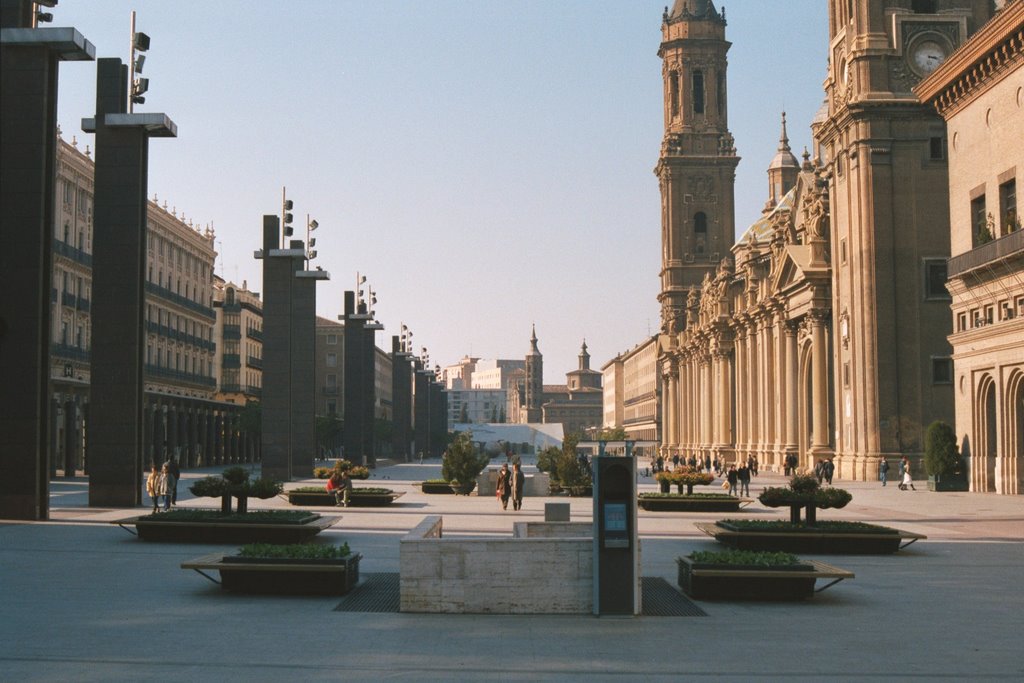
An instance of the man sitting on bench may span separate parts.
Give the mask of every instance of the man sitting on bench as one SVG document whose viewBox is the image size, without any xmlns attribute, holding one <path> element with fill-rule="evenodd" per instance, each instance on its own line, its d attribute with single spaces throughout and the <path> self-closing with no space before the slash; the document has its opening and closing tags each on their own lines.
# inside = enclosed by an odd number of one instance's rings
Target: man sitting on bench
<svg viewBox="0 0 1024 683">
<path fill-rule="evenodd" d="M 336 505 L 347 507 L 349 503 L 350 494 L 353 487 L 347 472 L 334 472 L 328 480 L 326 490 L 335 494 L 336 501 Z"/>
</svg>

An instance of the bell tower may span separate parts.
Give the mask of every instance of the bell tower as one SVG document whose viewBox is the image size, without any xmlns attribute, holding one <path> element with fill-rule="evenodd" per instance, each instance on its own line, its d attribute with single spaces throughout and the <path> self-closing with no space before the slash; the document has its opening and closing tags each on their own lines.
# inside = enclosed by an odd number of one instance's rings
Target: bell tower
<svg viewBox="0 0 1024 683">
<path fill-rule="evenodd" d="M 699 286 L 707 273 L 713 274 L 716 266 L 728 253 L 735 240 L 734 193 L 735 170 L 739 161 L 727 123 L 727 52 L 731 44 L 725 40 L 726 14 L 717 10 L 712 0 L 677 0 L 671 10 L 664 13 L 662 28 L 663 38 L 658 53 L 662 60 L 664 88 L 664 136 L 655 173 L 659 179 L 662 202 L 662 231 L 661 288 L 658 299 L 661 304 L 662 332 L 669 334 L 685 329 L 685 309 L 687 292 L 691 286 Z"/>
<path fill-rule="evenodd" d="M 829 61 L 825 84 L 825 103 L 812 125 L 817 155 L 824 166 L 830 205 L 829 237 L 832 274 L 832 335 L 836 415 L 834 448 L 841 478 L 873 479 L 881 457 L 915 456 L 923 450 L 923 431 L 934 419 L 953 420 L 953 385 L 941 370 L 949 364 L 952 351 L 946 337 L 952 332 L 950 298 L 945 286 L 950 239 L 946 124 L 913 94 L 912 88 L 992 16 L 990 0 L 829 0 Z"/>
</svg>

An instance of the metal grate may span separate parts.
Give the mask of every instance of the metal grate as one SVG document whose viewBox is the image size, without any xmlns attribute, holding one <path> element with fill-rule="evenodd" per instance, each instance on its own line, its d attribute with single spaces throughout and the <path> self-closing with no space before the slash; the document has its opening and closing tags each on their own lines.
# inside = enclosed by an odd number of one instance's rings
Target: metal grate
<svg viewBox="0 0 1024 683">
<path fill-rule="evenodd" d="M 360 582 L 332 611 L 356 612 L 398 613 L 400 605 L 400 589 L 399 572 L 384 572 L 380 573 L 360 572 Z"/>
<path fill-rule="evenodd" d="M 642 616 L 670 616 L 677 617 L 700 616 L 709 616 L 704 611 L 661 577 L 642 577 Z"/>
</svg>

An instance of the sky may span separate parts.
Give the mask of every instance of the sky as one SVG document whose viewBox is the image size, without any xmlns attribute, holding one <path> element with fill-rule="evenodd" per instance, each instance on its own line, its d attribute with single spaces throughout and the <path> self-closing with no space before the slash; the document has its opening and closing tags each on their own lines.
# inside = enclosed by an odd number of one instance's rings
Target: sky
<svg viewBox="0 0 1024 683">
<path fill-rule="evenodd" d="M 218 275 L 261 292 L 261 263 L 252 257 L 260 245 L 263 214 L 279 214 L 283 186 L 293 201 L 297 236 L 309 215 L 318 221 L 315 265 L 332 275 L 318 286 L 317 314 L 335 320 L 359 272 L 377 292 L 378 346 L 387 349 L 403 321 L 414 333 L 414 348 L 428 347 L 431 364 L 450 365 L 462 357 L 523 358 L 535 323 L 547 383 L 563 383 L 586 339 L 595 370 L 659 328 L 660 202 L 655 168 L 663 132 L 661 60 L 657 57 L 664 0 L 311 0 L 303 3 L 266 0 L 61 0 L 52 26 L 74 26 L 96 46 L 97 56 L 128 59 L 130 11 L 137 10 L 137 29 L 152 37 L 143 73 L 150 81 L 146 100 L 135 112 L 164 112 L 178 125 L 178 137 L 150 142 L 149 192 L 199 226 L 214 225 Z M 766 168 L 778 145 L 781 111 L 785 108 L 793 151 L 811 147 L 809 123 L 822 103 L 827 54 L 827 12 L 821 0 L 732 0 L 727 7 L 729 125 L 741 159 L 736 178 L 736 223 L 739 232 L 758 218 L 767 195 Z M 60 70 L 58 120 L 65 138 L 92 147 L 92 136 L 81 132 L 81 119 L 95 113 L 95 63 L 67 62 Z"/>
</svg>

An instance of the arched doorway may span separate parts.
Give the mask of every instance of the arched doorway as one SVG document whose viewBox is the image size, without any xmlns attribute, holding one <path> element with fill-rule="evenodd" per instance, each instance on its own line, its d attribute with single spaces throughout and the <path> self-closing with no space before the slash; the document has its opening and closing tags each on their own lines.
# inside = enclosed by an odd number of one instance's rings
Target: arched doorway
<svg viewBox="0 0 1024 683">
<path fill-rule="evenodd" d="M 1006 433 L 1004 442 L 1008 450 L 1005 454 L 1004 469 L 1006 478 L 1003 493 L 1016 495 L 1024 491 L 1024 469 L 1022 461 L 1024 457 L 1024 373 L 1016 369 L 1010 376 L 1008 384 L 1007 398 Z"/>
<path fill-rule="evenodd" d="M 798 450 L 799 462 L 798 467 L 805 469 L 813 468 L 813 464 L 810 460 L 809 452 L 813 443 L 812 438 L 814 411 L 811 362 L 812 360 L 811 345 L 809 341 L 802 345 L 799 351 L 799 373 L 797 378 L 799 415 L 798 424 Z"/>
<path fill-rule="evenodd" d="M 980 460 L 979 465 L 975 470 L 979 475 L 980 481 L 975 480 L 975 490 L 986 492 L 994 492 L 996 477 L 996 458 L 998 438 L 996 426 L 996 399 L 995 384 L 991 376 L 986 374 L 981 379 L 978 386 L 978 400 L 976 404 L 977 417 L 976 421 L 978 438 L 975 451 L 976 457 Z"/>
</svg>

